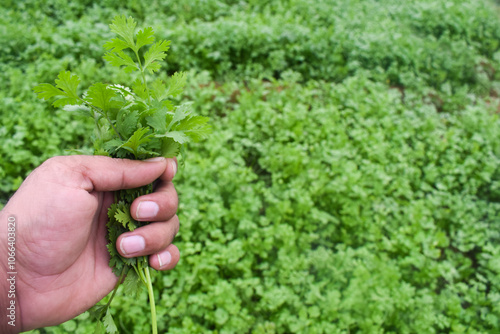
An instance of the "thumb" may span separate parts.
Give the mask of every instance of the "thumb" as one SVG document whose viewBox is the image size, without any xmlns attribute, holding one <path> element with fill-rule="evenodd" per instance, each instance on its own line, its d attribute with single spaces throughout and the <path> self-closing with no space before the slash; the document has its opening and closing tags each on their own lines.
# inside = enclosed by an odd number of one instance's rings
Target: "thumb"
<svg viewBox="0 0 500 334">
<path fill-rule="evenodd" d="M 72 185 L 88 191 L 112 191 L 139 187 L 151 183 L 163 174 L 167 167 L 167 159 L 161 157 L 143 161 L 138 160 L 118 159 L 102 156 L 61 156 L 49 159 L 40 167 L 51 170 L 53 176 L 65 182 L 74 183 Z"/>
</svg>

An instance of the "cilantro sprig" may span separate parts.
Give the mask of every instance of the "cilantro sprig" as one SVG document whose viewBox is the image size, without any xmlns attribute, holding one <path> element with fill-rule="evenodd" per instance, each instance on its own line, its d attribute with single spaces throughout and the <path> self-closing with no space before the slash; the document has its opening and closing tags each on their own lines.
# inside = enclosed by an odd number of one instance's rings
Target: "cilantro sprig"
<svg viewBox="0 0 500 334">
<path fill-rule="evenodd" d="M 182 93 L 186 82 L 186 75 L 182 73 L 174 73 L 166 84 L 159 78 L 152 78 L 160 69 L 169 49 L 170 41 L 161 40 L 155 42 L 154 30 L 150 26 L 135 33 L 137 23 L 132 17 L 116 16 L 110 25 L 110 29 L 118 36 L 103 44 L 107 51 L 103 58 L 112 65 L 120 68 L 127 73 L 136 73 L 137 78 L 130 87 L 107 83 L 94 83 L 83 94 L 79 94 L 80 78 L 68 71 L 60 72 L 54 84 L 43 83 L 33 88 L 40 99 L 48 100 L 52 98 L 54 107 L 80 111 L 93 119 L 95 125 L 93 137 L 94 155 L 103 155 L 116 158 L 145 159 L 161 156 L 169 158 L 183 154 L 185 144 L 206 138 L 211 132 L 207 117 L 194 115 L 189 104 L 174 105 L 171 99 Z M 150 184 L 140 188 L 116 191 L 114 202 L 108 210 L 108 250 L 111 256 L 109 264 L 119 278 L 118 283 L 106 305 L 96 305 L 89 311 L 98 321 L 96 333 L 117 333 L 117 328 L 110 313 L 109 307 L 119 285 L 123 284 L 128 292 L 135 291 L 142 284 L 147 287 L 151 306 L 152 324 L 152 332 L 157 333 L 155 304 L 150 269 L 147 258 L 143 257 L 129 259 L 121 256 L 116 249 L 116 240 L 122 233 L 133 230 L 148 223 L 134 220 L 130 214 L 130 205 L 136 197 L 153 192 L 153 186 Z"/>
</svg>

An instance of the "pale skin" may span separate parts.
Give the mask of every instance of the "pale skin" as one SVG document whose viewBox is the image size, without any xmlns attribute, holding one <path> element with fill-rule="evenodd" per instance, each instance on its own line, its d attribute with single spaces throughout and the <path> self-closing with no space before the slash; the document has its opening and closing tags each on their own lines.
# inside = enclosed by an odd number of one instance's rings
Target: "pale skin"
<svg viewBox="0 0 500 334">
<path fill-rule="evenodd" d="M 0 284 L 0 333 L 12 333 L 59 324 L 76 316 L 96 304 L 113 289 L 118 279 L 109 266 L 109 256 L 106 246 L 107 209 L 113 201 L 113 190 L 138 187 L 158 180 L 154 193 L 139 197 L 132 203 L 131 214 L 135 219 L 153 223 L 121 235 L 117 241 L 117 249 L 124 257 L 148 256 L 151 267 L 158 270 L 168 270 L 174 268 L 179 260 L 179 250 L 172 243 L 179 228 L 179 221 L 176 215 L 178 200 L 172 180 L 177 170 L 176 160 L 162 158 L 147 162 L 116 159 L 96 156 L 68 156 L 49 159 L 30 174 L 0 213 L 0 265 L 1 269 Z M 15 263 L 16 275 L 16 327 L 8 326 L 5 314 L 8 302 L 7 265 L 7 226 L 9 217 L 15 217 L 16 225 Z"/>
</svg>

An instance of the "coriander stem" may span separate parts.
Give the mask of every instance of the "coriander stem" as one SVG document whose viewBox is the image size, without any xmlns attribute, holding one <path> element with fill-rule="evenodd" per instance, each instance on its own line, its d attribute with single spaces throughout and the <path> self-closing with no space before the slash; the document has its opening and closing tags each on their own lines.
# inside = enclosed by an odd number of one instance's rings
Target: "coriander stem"
<svg viewBox="0 0 500 334">
<path fill-rule="evenodd" d="M 122 136 L 120 134 L 117 130 L 107 114 L 107 113 L 105 114 L 106 118 L 116 134 L 117 134 L 121 141 L 122 140 L 123 140 Z"/>
<path fill-rule="evenodd" d="M 148 98 L 148 103 L 151 103 L 150 94 L 149 96 L 149 91 L 146 80 L 144 69 L 142 65 L 142 63 L 139 56 L 137 51 L 134 51 L 137 59 L 138 61 L 140 72 L 141 70 L 142 79 L 144 86 L 145 87 Z"/>
<path fill-rule="evenodd" d="M 121 139 L 119 140 L 123 140 L 122 136 L 121 136 L 107 114 L 102 110 L 101 109 L 94 106 L 86 101 L 82 99 L 80 99 L 85 105 L 96 111 L 102 115 L 104 115 L 114 131 L 118 136 Z M 97 120 L 96 122 L 95 121 L 97 127 Z M 95 120 L 95 117 L 94 118 Z"/>
<path fill-rule="evenodd" d="M 124 266 L 121 273 L 120 274 L 118 281 L 116 284 L 112 294 L 106 305 L 106 308 L 109 308 L 110 305 L 118 289 L 118 288 L 122 281 L 124 276 L 128 270 L 127 271 L 127 266 Z"/>
<path fill-rule="evenodd" d="M 156 311 L 154 295 L 151 278 L 150 275 L 150 269 L 147 265 L 144 269 L 147 281 L 147 286 L 148 290 L 149 298 L 151 313 L 152 333 L 157 334 L 157 326 Z"/>
</svg>

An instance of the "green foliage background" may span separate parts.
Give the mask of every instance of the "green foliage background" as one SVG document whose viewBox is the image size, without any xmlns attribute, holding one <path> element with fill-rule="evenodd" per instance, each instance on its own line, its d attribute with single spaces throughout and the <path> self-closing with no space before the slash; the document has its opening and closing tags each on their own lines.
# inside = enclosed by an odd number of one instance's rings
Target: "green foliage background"
<svg viewBox="0 0 500 334">
<path fill-rule="evenodd" d="M 208 141 L 189 147 L 186 165 L 176 177 L 181 231 L 176 240 L 183 256 L 176 270 L 155 276 L 160 333 L 500 333 L 500 131 L 498 113 L 500 90 L 500 19 L 494 3 L 481 0 L 370 0 L 126 1 L 6 0 L 0 7 L 0 141 L 0 199 L 4 204 L 27 174 L 48 157 L 86 148 L 92 125 L 76 115 L 56 109 L 36 99 L 31 87 L 43 82 L 51 82 L 63 68 L 78 74 L 84 87 L 95 81 L 127 84 L 131 80 L 104 63 L 102 44 L 112 36 L 107 25 L 116 14 L 135 16 L 141 26 L 153 26 L 159 37 L 173 41 L 167 64 L 168 75 L 178 70 L 189 71 L 189 86 L 180 100 L 191 101 L 197 113 L 211 117 L 215 132 Z M 113 308 L 121 333 L 147 333 L 150 327 L 145 293 L 138 298 L 121 294 Z M 36 330 L 32 333 L 89 333 L 94 329 L 86 313 L 60 326 Z"/>
</svg>

